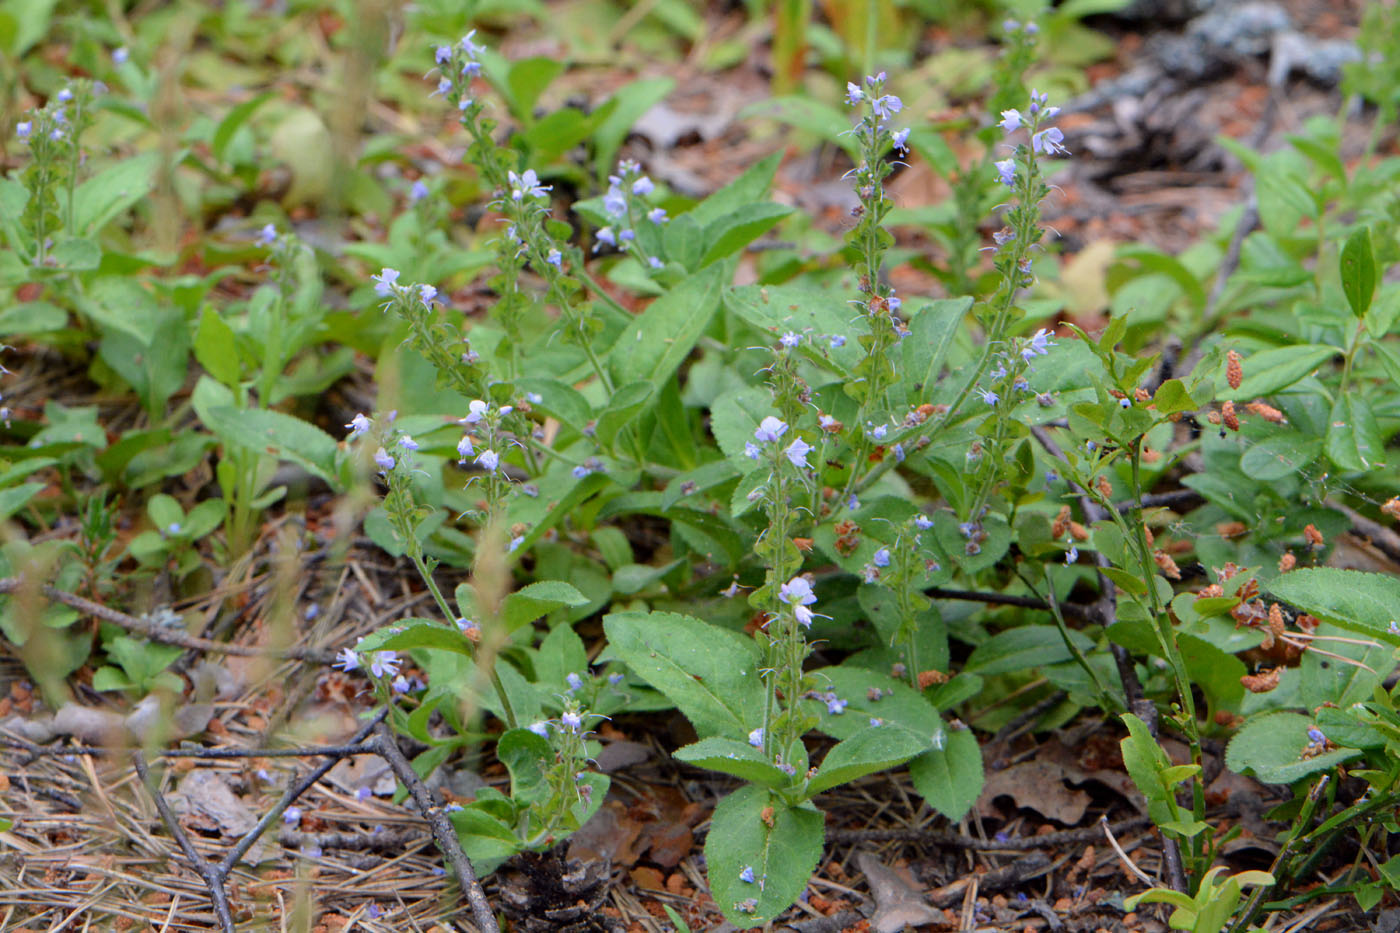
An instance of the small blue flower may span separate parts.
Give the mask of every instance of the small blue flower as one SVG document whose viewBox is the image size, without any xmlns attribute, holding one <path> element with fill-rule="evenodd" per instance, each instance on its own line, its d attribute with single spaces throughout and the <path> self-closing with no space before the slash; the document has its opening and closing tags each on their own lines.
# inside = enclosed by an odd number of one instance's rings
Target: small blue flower
<svg viewBox="0 0 1400 933">
<path fill-rule="evenodd" d="M 763 442 L 776 442 L 788 428 L 787 424 L 775 416 L 767 416 L 761 422 L 754 435 L 756 440 Z"/>
<path fill-rule="evenodd" d="M 740 880 L 746 883 L 754 883 L 755 877 L 753 869 L 749 866 L 745 866 L 742 870 L 739 875 Z"/>
<path fill-rule="evenodd" d="M 780 586 L 779 597 L 781 601 L 790 605 L 810 605 L 816 602 L 816 597 L 807 578 L 800 576 L 796 576 Z"/>
<path fill-rule="evenodd" d="M 55 96 L 57 101 L 65 103 L 72 100 L 74 95 L 70 88 L 65 88 L 59 91 Z"/>
<path fill-rule="evenodd" d="M 916 527 L 921 530 L 927 530 L 933 526 L 934 521 L 925 515 L 921 514 L 915 517 L 914 522 Z"/>
<path fill-rule="evenodd" d="M 658 270 L 664 268 L 664 262 L 659 257 L 653 256 L 648 256 L 648 263 L 651 268 Z"/>
<path fill-rule="evenodd" d="M 624 679 L 624 675 L 621 673 L 613 673 L 608 675 L 608 681 L 609 685 L 615 687 L 621 684 Z"/>
<path fill-rule="evenodd" d="M 453 49 L 449 46 L 438 46 L 435 51 L 435 62 L 440 65 L 448 62 L 451 58 Z"/>
<path fill-rule="evenodd" d="M 847 104 L 853 106 L 865 99 L 865 93 L 858 85 L 848 82 L 847 88 L 846 99 Z"/>
<path fill-rule="evenodd" d="M 1064 137 L 1062 131 L 1055 127 L 1051 127 L 1034 134 L 1032 138 L 1032 147 L 1035 152 L 1050 155 L 1069 154 L 1069 150 L 1062 145 Z"/>
<path fill-rule="evenodd" d="M 902 154 L 907 154 L 908 150 L 907 145 L 907 141 L 911 131 L 907 126 L 906 128 L 892 134 L 892 139 L 893 147 Z"/>
<path fill-rule="evenodd" d="M 847 500 L 846 506 L 848 510 L 853 511 L 860 509 L 860 502 L 856 495 L 852 493 Z"/>
<path fill-rule="evenodd" d="M 669 219 L 665 208 L 657 207 L 648 212 L 648 219 L 655 225 L 660 225 L 665 223 Z"/>
<path fill-rule="evenodd" d="M 883 121 L 902 110 L 902 101 L 895 95 L 885 95 L 872 100 L 872 110 L 878 119 Z"/>
<path fill-rule="evenodd" d="M 999 124 L 1005 133 L 1009 134 L 1017 129 L 1022 125 L 1023 119 L 1019 111 L 1014 109 L 1001 111 L 1002 119 Z"/>
<path fill-rule="evenodd" d="M 257 242 L 262 245 L 269 246 L 276 242 L 278 234 L 276 228 L 272 223 L 267 223 L 260 231 L 257 237 Z"/>
<path fill-rule="evenodd" d="M 653 192 L 655 187 L 651 179 L 644 175 L 638 178 L 632 183 L 631 190 L 634 195 L 645 197 Z"/>
<path fill-rule="evenodd" d="M 1097 446 L 1095 442 L 1091 440 L 1085 442 L 1086 449 L 1089 453 L 1093 453 L 1097 450 Z"/>
<path fill-rule="evenodd" d="M 490 472 L 494 472 L 497 468 L 499 464 L 499 456 L 495 451 L 487 449 L 481 452 L 477 457 L 475 462 Z"/>
<path fill-rule="evenodd" d="M 370 672 L 375 678 L 382 677 L 391 678 L 397 676 L 399 666 L 401 662 L 395 651 L 378 651 L 373 654 L 370 665 Z"/>
<path fill-rule="evenodd" d="M 428 186 L 420 179 L 414 182 L 410 189 L 410 200 L 415 203 L 419 202 L 429 195 L 429 191 Z"/>
<path fill-rule="evenodd" d="M 459 463 L 465 463 L 470 458 L 474 456 L 475 452 L 471 437 L 465 434 L 459 442 L 457 446 L 457 450 L 459 454 Z"/>
<path fill-rule="evenodd" d="M 475 622 L 464 617 L 460 617 L 454 621 L 461 633 L 465 636 L 474 641 L 480 637 L 480 628 Z"/>
<path fill-rule="evenodd" d="M 825 696 L 827 710 L 830 715 L 842 715 L 849 702 L 830 693 Z"/>
<path fill-rule="evenodd" d="M 1325 744 L 1327 740 L 1325 734 L 1315 727 L 1309 727 L 1307 734 L 1310 742 L 1314 744 Z"/>
<path fill-rule="evenodd" d="M 129 59 L 129 50 L 125 47 L 119 47 L 110 54 L 113 62 L 118 65 L 125 64 Z"/>
<path fill-rule="evenodd" d="M 783 453 L 795 467 L 804 468 L 809 466 L 806 460 L 806 456 L 813 448 L 798 436 L 786 449 Z"/>
<path fill-rule="evenodd" d="M 577 673 L 571 672 L 565 677 L 569 687 L 569 692 L 574 692 L 582 688 L 583 684 L 581 676 Z"/>
<path fill-rule="evenodd" d="M 785 347 L 791 348 L 798 346 L 801 342 L 802 336 L 790 330 L 782 335 L 779 342 Z"/>
<path fill-rule="evenodd" d="M 469 401 L 469 414 L 462 419 L 460 423 L 473 424 L 479 423 L 485 417 L 489 410 L 489 403 L 480 399 Z"/>
<path fill-rule="evenodd" d="M 1000 400 L 998 395 L 990 390 L 982 389 L 984 390 L 978 390 L 981 398 L 988 405 L 996 405 Z"/>
<path fill-rule="evenodd" d="M 375 453 L 373 458 L 382 473 L 386 473 L 392 470 L 396 463 L 395 458 L 391 455 L 381 446 Z"/>
<path fill-rule="evenodd" d="M 765 733 L 763 728 L 759 727 L 750 732 L 748 736 L 748 743 L 753 747 L 759 748 L 763 745 Z"/>
<path fill-rule="evenodd" d="M 420 446 L 410 435 L 401 435 L 398 440 L 398 445 L 405 450 L 410 451 L 415 451 L 419 450 Z"/>
<path fill-rule="evenodd" d="M 1131 403 L 1126 397 L 1119 400 L 1120 408 L 1126 409 L 1130 407 Z"/>
<path fill-rule="evenodd" d="M 578 712 L 571 710 L 566 710 L 562 713 L 560 721 L 563 727 L 569 731 L 575 733 L 580 731 L 582 724 L 582 717 Z"/>
<path fill-rule="evenodd" d="M 745 456 L 750 459 L 757 460 L 761 457 L 761 448 L 756 444 L 750 441 L 745 443 Z"/>
<path fill-rule="evenodd" d="M 1015 172 L 1016 164 L 1014 159 L 1008 159 L 995 162 L 994 165 L 998 173 L 998 181 L 1003 184 L 1009 187 L 1014 186 L 1015 180 Z"/>
<path fill-rule="evenodd" d="M 552 186 L 545 186 L 540 184 L 536 172 L 532 169 L 527 169 L 524 173 L 518 175 L 512 171 L 508 172 L 508 178 L 511 189 L 511 198 L 515 201 L 519 202 L 527 198 L 543 198 L 552 190 Z"/>
<path fill-rule="evenodd" d="M 617 241 L 614 233 L 611 227 L 604 226 L 595 233 L 595 241 L 594 252 L 597 252 L 599 248 L 598 243 L 605 244 L 613 247 L 617 247 Z"/>
<path fill-rule="evenodd" d="M 283 812 L 282 819 L 285 824 L 290 826 L 300 823 L 303 814 L 301 809 L 292 805 Z"/>
<path fill-rule="evenodd" d="M 460 44 L 465 53 L 472 58 L 476 58 L 486 50 L 484 46 L 477 45 L 472 40 L 476 30 L 472 29 L 460 40 Z"/>
<path fill-rule="evenodd" d="M 625 196 L 617 185 L 612 185 L 604 198 L 604 211 L 612 217 L 621 218 L 627 214 L 627 202 Z"/>
<path fill-rule="evenodd" d="M 845 336 L 841 335 L 830 335 L 829 340 L 831 348 L 834 349 L 840 348 L 844 346 L 846 342 Z"/>
<path fill-rule="evenodd" d="M 548 738 L 548 723 L 545 721 L 537 721 L 527 727 L 529 731 L 543 738 Z"/>
<path fill-rule="evenodd" d="M 420 300 L 425 308 L 431 309 L 432 303 L 439 293 L 434 286 L 422 283 L 419 287 Z"/>
<path fill-rule="evenodd" d="M 1071 545 L 1065 556 L 1065 565 L 1071 565 L 1077 562 L 1079 557 L 1079 553 L 1076 546 Z"/>
<path fill-rule="evenodd" d="M 21 121 L 16 126 L 16 133 L 19 139 L 26 139 L 32 134 L 32 121 Z"/>
<path fill-rule="evenodd" d="M 350 648 L 347 647 L 340 650 L 337 661 L 332 665 L 346 672 L 354 670 L 359 667 L 359 659 L 357 653 Z"/>
<path fill-rule="evenodd" d="M 895 457 L 897 463 L 902 463 L 906 458 L 906 453 L 902 444 L 903 443 L 896 443 L 891 447 L 891 451 Z"/>
<path fill-rule="evenodd" d="M 882 424 L 873 428 L 870 433 L 871 438 L 877 440 L 882 440 L 886 437 L 888 429 L 887 425 Z"/>
<path fill-rule="evenodd" d="M 557 268 L 562 269 L 562 253 L 557 248 L 553 248 L 549 252 L 546 258 L 547 263 Z"/>
<path fill-rule="evenodd" d="M 440 95 L 446 95 L 450 93 L 453 87 L 452 81 L 446 77 L 441 77 L 438 83 L 437 89 L 433 92 L 433 96 Z"/>
<path fill-rule="evenodd" d="M 400 275 L 400 271 L 386 267 L 379 274 L 370 278 L 376 283 L 375 288 L 376 294 L 382 297 L 388 297 L 392 295 Z"/>
<path fill-rule="evenodd" d="M 872 559 L 874 564 L 878 567 L 884 568 L 889 566 L 891 557 L 890 552 L 888 548 L 883 547 L 875 552 Z"/>
</svg>

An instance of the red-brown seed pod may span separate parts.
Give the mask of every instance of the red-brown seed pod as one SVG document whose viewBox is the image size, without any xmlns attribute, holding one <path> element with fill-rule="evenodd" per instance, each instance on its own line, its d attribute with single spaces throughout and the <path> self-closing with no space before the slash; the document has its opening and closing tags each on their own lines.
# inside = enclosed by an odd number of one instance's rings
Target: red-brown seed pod
<svg viewBox="0 0 1400 933">
<path fill-rule="evenodd" d="M 1281 608 L 1277 602 L 1271 602 L 1268 610 L 1269 630 L 1276 637 L 1285 634 L 1286 628 Z"/>
<path fill-rule="evenodd" d="M 1322 534 L 1313 524 L 1309 523 L 1303 530 L 1304 537 L 1311 548 L 1320 548 L 1324 546 L 1325 542 Z"/>
<path fill-rule="evenodd" d="M 1098 490 L 1105 499 L 1111 498 L 1113 494 L 1113 490 L 1112 485 L 1104 475 L 1099 475 L 1097 482 Z"/>
<path fill-rule="evenodd" d="M 1145 387 L 1139 387 L 1134 390 L 1134 398 L 1140 403 L 1146 403 L 1152 400 L 1152 396 Z"/>
<path fill-rule="evenodd" d="M 1238 389 L 1242 381 L 1243 376 L 1242 365 L 1242 359 L 1239 353 L 1232 349 L 1227 354 L 1227 382 L 1231 389 Z"/>
<path fill-rule="evenodd" d="M 1289 571 L 1296 567 L 1297 559 L 1291 552 L 1285 552 L 1281 557 L 1278 564 L 1278 569 L 1281 574 Z"/>
<path fill-rule="evenodd" d="M 1241 684 L 1252 693 L 1267 693 L 1277 687 L 1281 676 L 1281 668 L 1277 667 L 1270 670 L 1251 675 L 1245 675 L 1240 678 Z"/>
<path fill-rule="evenodd" d="M 918 685 L 921 690 L 931 686 L 946 683 L 949 679 L 949 675 L 935 669 L 928 669 L 930 670 L 921 671 L 917 676 Z"/>
<path fill-rule="evenodd" d="M 1087 541 L 1090 536 L 1089 531 L 1081 524 L 1076 521 L 1069 521 L 1068 526 L 1071 535 L 1075 540 L 1080 542 Z"/>
<path fill-rule="evenodd" d="M 1221 416 L 1219 412 L 1212 411 L 1207 414 L 1207 420 L 1214 425 L 1220 425 L 1222 421 Z"/>
<path fill-rule="evenodd" d="M 1233 431 L 1239 431 L 1240 425 L 1233 401 L 1225 401 L 1222 406 L 1222 421 L 1227 428 Z"/>
<path fill-rule="evenodd" d="M 1144 446 L 1141 451 L 1141 459 L 1143 463 L 1152 464 L 1158 462 L 1161 458 L 1162 454 L 1157 450 Z"/>
<path fill-rule="evenodd" d="M 1254 401 L 1247 404 L 1245 407 L 1251 413 L 1263 418 L 1271 423 L 1278 424 L 1286 423 L 1286 418 L 1281 411 L 1261 401 Z"/>
<path fill-rule="evenodd" d="M 1058 539 L 1063 536 L 1069 523 L 1069 519 L 1071 512 L 1069 505 L 1062 505 L 1056 517 L 1052 523 L 1052 539 Z"/>
<path fill-rule="evenodd" d="M 1223 587 L 1219 584 L 1210 584 L 1196 593 L 1196 598 L 1217 598 L 1223 596 Z"/>
<path fill-rule="evenodd" d="M 1153 546 L 1155 543 L 1155 537 L 1152 531 L 1149 527 L 1144 526 L 1143 529 L 1144 538 L 1149 546 Z"/>
<path fill-rule="evenodd" d="M 1400 497 L 1393 497 L 1380 507 L 1381 512 L 1395 519 L 1400 519 Z"/>
<path fill-rule="evenodd" d="M 1164 575 L 1170 579 L 1177 580 L 1181 579 L 1181 572 L 1172 557 L 1161 550 L 1155 550 L 1153 556 L 1154 561 Z"/>
</svg>

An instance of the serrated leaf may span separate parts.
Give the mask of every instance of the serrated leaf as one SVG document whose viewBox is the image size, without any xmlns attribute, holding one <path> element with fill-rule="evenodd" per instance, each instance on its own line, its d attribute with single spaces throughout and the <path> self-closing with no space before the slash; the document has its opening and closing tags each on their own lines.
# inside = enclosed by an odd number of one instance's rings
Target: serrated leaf
<svg viewBox="0 0 1400 933">
<path fill-rule="evenodd" d="M 909 760 L 933 747 L 935 738 L 942 740 L 946 733 L 941 724 L 934 734 L 921 734 L 893 724 L 875 728 L 867 728 L 840 742 L 829 751 L 806 788 L 809 797 L 871 773 L 888 769 Z"/>
<path fill-rule="evenodd" d="M 589 601 L 575 586 L 562 581 L 550 580 L 532 583 L 508 595 L 504 601 L 503 618 L 508 631 L 512 631 L 560 608 L 587 605 Z"/>
<path fill-rule="evenodd" d="M 797 350 L 808 358 L 848 374 L 860 363 L 863 353 L 856 338 L 865 331 L 864 325 L 851 320 L 856 316 L 844 296 L 834 291 L 795 285 L 745 286 L 728 289 L 724 294 L 725 306 L 753 327 L 770 336 L 792 331 L 804 337 Z M 846 337 L 844 346 L 832 348 L 828 339 L 832 334 Z"/>
<path fill-rule="evenodd" d="M 921 796 L 936 810 L 952 821 L 960 820 L 971 808 L 980 794 L 985 781 L 981 751 L 975 736 L 969 729 L 948 730 L 945 746 L 928 750 L 909 763 L 910 777 Z"/>
<path fill-rule="evenodd" d="M 740 740 L 716 736 L 707 738 L 677 750 L 672 754 L 676 759 L 701 767 L 738 777 L 743 780 L 777 789 L 791 786 L 794 779 L 766 758 L 762 750 Z"/>
<path fill-rule="evenodd" d="M 1400 645 L 1400 637 L 1388 631 L 1390 624 L 1400 617 L 1400 580 L 1390 575 L 1326 567 L 1300 569 L 1281 574 L 1262 584 L 1264 589 L 1275 598 L 1320 618 L 1332 621 L 1343 627 L 1393 645 Z"/>
<path fill-rule="evenodd" d="M 1270 783 L 1287 784 L 1316 773 L 1330 770 L 1339 764 L 1361 754 L 1359 749 L 1340 748 L 1305 758 L 1304 753 L 1310 742 L 1308 733 L 1313 721 L 1301 714 L 1292 712 L 1277 712 L 1255 718 L 1243 726 L 1230 741 L 1226 753 L 1226 764 L 1233 771 L 1240 773 L 1251 772 L 1261 780 Z"/>
<path fill-rule="evenodd" d="M 743 248 L 782 219 L 792 213 L 793 208 L 770 202 L 743 205 L 711 222 L 704 230 L 705 250 L 700 262 L 703 268 Z"/>
<path fill-rule="evenodd" d="M 763 925 L 791 906 L 803 892 L 822 852 L 824 830 L 822 814 L 811 805 L 789 806 L 763 786 L 747 785 L 733 792 L 716 805 L 705 845 L 708 878 L 714 901 L 730 922 L 743 930 Z M 755 880 L 745 882 L 746 870 Z"/>
<path fill-rule="evenodd" d="M 723 282 L 723 269 L 714 267 L 687 278 L 656 300 L 624 329 L 609 354 L 609 363 L 620 385 L 641 382 L 649 383 L 657 393 L 690 354 L 720 304 L 720 288 Z"/>
<path fill-rule="evenodd" d="M 668 697 L 691 721 L 700 737 L 719 735 L 743 740 L 755 725 L 763 707 L 763 689 L 757 675 L 759 651 L 751 639 L 685 615 L 668 612 L 623 612 L 606 615 L 604 625 L 611 650 L 636 674 Z"/>
</svg>

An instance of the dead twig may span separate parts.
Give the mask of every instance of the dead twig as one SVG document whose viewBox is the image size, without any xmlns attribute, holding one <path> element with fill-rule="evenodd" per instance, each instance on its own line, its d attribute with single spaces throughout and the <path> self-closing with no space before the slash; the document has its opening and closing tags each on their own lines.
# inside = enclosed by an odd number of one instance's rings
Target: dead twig
<svg viewBox="0 0 1400 933">
<path fill-rule="evenodd" d="M 70 607 L 86 615 L 106 621 L 153 641 L 188 649 L 247 657 L 263 657 L 274 656 L 284 659 L 295 659 L 323 665 L 331 664 L 336 657 L 332 652 L 311 648 L 290 647 L 278 653 L 262 648 L 238 645 L 192 636 L 179 629 L 164 626 L 154 621 L 134 617 L 91 600 L 56 588 L 47 583 L 37 586 L 38 592 L 48 599 Z M 25 581 L 17 577 L 0 578 L 0 595 L 14 593 L 25 587 Z"/>
<path fill-rule="evenodd" d="M 435 802 L 426 786 L 413 770 L 390 728 L 381 722 L 374 729 L 379 753 L 409 791 L 419 811 L 429 824 L 434 838 L 455 872 L 481 933 L 499 933 L 499 927 L 469 859 L 462 848 L 455 829 L 449 821 L 443 808 Z"/>
<path fill-rule="evenodd" d="M 915 827 L 875 830 L 834 830 L 827 833 L 831 842 L 843 844 L 869 842 L 917 842 L 940 846 L 978 851 L 1021 851 L 1092 842 L 1098 838 L 1102 830 L 1097 826 L 1040 835 L 984 839 L 958 833 L 937 832 Z M 1148 817 L 1132 817 L 1110 824 L 1116 833 L 1130 832 L 1150 824 Z"/>
</svg>

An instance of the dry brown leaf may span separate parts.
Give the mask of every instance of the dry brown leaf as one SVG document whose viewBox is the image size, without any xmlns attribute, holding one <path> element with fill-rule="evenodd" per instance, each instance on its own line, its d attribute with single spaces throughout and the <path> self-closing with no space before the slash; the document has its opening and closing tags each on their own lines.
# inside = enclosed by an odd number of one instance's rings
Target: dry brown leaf
<svg viewBox="0 0 1400 933">
<path fill-rule="evenodd" d="M 943 921 L 943 913 L 929 905 L 912 879 L 886 866 L 872 854 L 864 852 L 857 854 L 857 862 L 867 881 L 876 904 L 876 911 L 870 922 L 870 929 L 878 933 L 895 933 L 908 927 Z"/>
</svg>

